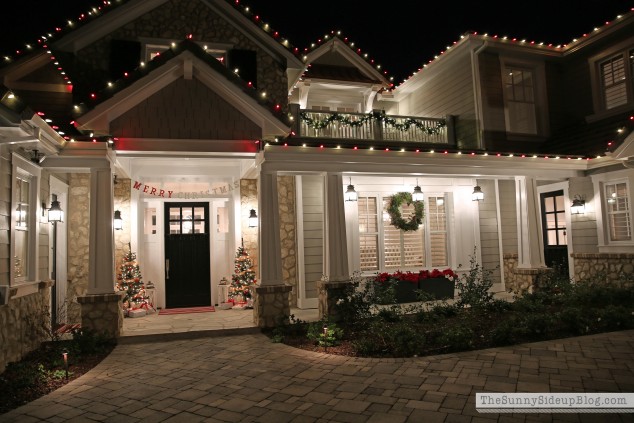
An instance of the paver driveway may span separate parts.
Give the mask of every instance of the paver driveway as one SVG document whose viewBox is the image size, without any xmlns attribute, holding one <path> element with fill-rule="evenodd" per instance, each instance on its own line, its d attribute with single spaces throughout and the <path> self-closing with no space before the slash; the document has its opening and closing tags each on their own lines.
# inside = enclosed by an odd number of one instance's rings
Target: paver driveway
<svg viewBox="0 0 634 423">
<path fill-rule="evenodd" d="M 634 392 L 634 330 L 424 358 L 390 359 L 351 358 L 304 351 L 271 342 L 260 333 L 120 345 L 96 368 L 55 392 L 0 417 L 1 422 L 61 421 L 156 422 L 389 422 L 587 421 L 613 421 L 634 422 L 634 414 L 481 414 L 475 409 L 475 392 Z"/>
</svg>

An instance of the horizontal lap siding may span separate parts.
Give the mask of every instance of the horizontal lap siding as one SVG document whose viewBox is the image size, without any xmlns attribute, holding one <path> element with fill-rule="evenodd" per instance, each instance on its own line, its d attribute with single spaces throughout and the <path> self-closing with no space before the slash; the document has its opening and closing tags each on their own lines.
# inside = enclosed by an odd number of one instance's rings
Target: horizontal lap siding
<svg viewBox="0 0 634 423">
<path fill-rule="evenodd" d="M 304 272 L 305 278 L 306 298 L 317 298 L 317 281 L 321 280 L 323 273 L 323 255 L 324 229 L 323 214 L 324 210 L 323 187 L 323 178 L 320 176 L 302 176 L 302 202 L 303 206 L 302 215 L 303 220 L 304 260 Z"/>
<path fill-rule="evenodd" d="M 590 177 L 577 177 L 569 179 L 569 195 L 573 196 L 578 195 L 585 199 L 589 202 L 583 214 L 571 216 L 571 227 L 570 231 L 572 236 L 573 250 L 576 253 L 594 253 L 599 252 L 598 245 L 596 210 L 601 199 L 594 198 L 594 188 Z M 588 206 L 593 203 L 598 205 L 593 207 Z M 572 198 L 567 200 L 572 202 Z"/>
<path fill-rule="evenodd" d="M 469 50 L 465 50 L 458 54 L 442 57 L 447 61 L 442 68 L 442 77 L 435 77 L 436 69 L 432 66 L 420 71 L 425 74 L 426 82 L 421 88 L 412 93 L 408 99 L 409 115 L 437 118 L 443 118 L 449 115 L 459 116 L 456 122 L 456 133 L 458 145 L 463 148 L 477 148 L 478 137 L 476 127 L 475 105 L 472 70 Z"/>
<path fill-rule="evenodd" d="M 515 182 L 513 181 L 502 180 L 498 182 L 499 187 L 500 207 L 501 223 L 502 245 L 504 254 L 518 254 L 518 242 L 516 204 Z"/>
<path fill-rule="evenodd" d="M 479 203 L 479 222 L 480 228 L 481 262 L 482 268 L 492 272 L 492 277 L 495 282 L 500 281 L 500 261 L 499 240 L 497 210 L 497 205 L 495 191 L 495 181 L 489 180 L 477 180 L 483 191 L 490 194 L 484 196 L 484 201 Z"/>
</svg>

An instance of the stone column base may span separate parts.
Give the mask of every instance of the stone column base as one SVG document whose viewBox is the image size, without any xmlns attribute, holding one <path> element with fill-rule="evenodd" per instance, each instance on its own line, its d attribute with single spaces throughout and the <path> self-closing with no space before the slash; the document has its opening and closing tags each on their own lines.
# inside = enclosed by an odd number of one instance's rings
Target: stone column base
<svg viewBox="0 0 634 423">
<path fill-rule="evenodd" d="M 352 282 L 350 281 L 317 281 L 318 295 L 318 315 L 320 320 L 327 318 L 331 321 L 336 322 L 340 320 L 340 317 L 337 313 L 337 301 L 345 295 L 345 291 L 349 288 Z"/>
<path fill-rule="evenodd" d="M 258 328 L 271 328 L 281 324 L 288 323 L 290 312 L 289 292 L 293 289 L 291 285 L 271 285 L 267 286 L 255 287 L 254 312 L 254 322 Z"/>
<path fill-rule="evenodd" d="M 123 324 L 123 311 L 121 305 L 121 293 L 101 294 L 94 294 L 76 298 L 81 307 L 81 328 L 112 336 L 114 339 L 121 335 Z"/>
<path fill-rule="evenodd" d="M 513 291 L 517 294 L 531 293 L 539 288 L 540 277 L 546 273 L 552 272 L 552 268 L 515 268 L 512 273 L 514 274 L 515 284 Z"/>
</svg>

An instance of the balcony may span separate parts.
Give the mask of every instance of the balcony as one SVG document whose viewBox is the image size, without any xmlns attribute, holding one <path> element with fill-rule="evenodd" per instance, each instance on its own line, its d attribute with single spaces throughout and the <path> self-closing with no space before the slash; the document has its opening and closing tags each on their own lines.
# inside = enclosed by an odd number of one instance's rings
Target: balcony
<svg viewBox="0 0 634 423">
<path fill-rule="evenodd" d="M 377 141 L 387 145 L 397 145 L 403 147 L 410 145 L 418 147 L 423 144 L 438 145 L 449 147 L 455 145 L 454 134 L 454 118 L 450 116 L 443 119 L 407 116 L 387 115 L 381 111 L 375 111 L 368 113 L 346 113 L 296 109 L 294 125 L 295 138 L 308 139 L 317 139 L 321 142 L 336 141 L 345 145 L 346 141 Z"/>
</svg>

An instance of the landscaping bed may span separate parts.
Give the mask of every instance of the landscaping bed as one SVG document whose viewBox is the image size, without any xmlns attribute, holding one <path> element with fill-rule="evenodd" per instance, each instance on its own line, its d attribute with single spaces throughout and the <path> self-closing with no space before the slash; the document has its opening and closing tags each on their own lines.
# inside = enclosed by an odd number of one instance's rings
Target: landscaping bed
<svg viewBox="0 0 634 423">
<path fill-rule="evenodd" d="M 624 276 L 620 282 L 610 285 L 593 281 L 585 281 L 574 283 L 557 272 L 553 272 L 544 277 L 534 292 L 515 295 L 510 301 L 495 299 L 490 290 L 492 284 L 489 274 L 473 262 L 471 270 L 456 281 L 457 294 L 454 301 L 432 301 L 419 289 L 419 302 L 399 305 L 395 293 L 385 289 L 385 285 L 367 284 L 363 290 L 354 281 L 338 301 L 337 314 L 316 322 L 303 322 L 290 317 L 290 322 L 266 332 L 273 341 L 308 350 L 360 357 L 415 357 L 480 349 L 629 329 L 634 328 L 634 289 L 631 281 Z"/>
</svg>

